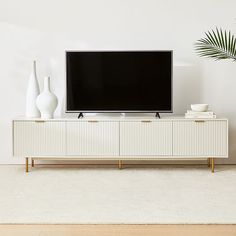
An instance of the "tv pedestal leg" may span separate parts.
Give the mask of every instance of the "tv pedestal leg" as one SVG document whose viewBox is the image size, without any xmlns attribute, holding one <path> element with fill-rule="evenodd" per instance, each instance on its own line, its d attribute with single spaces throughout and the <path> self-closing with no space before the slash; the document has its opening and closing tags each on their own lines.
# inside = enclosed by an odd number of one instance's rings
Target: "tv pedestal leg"
<svg viewBox="0 0 236 236">
<path fill-rule="evenodd" d="M 155 117 L 161 119 L 159 112 L 156 112 Z"/>
<path fill-rule="evenodd" d="M 84 117 L 83 113 L 79 113 L 78 118 L 79 119 Z"/>
</svg>

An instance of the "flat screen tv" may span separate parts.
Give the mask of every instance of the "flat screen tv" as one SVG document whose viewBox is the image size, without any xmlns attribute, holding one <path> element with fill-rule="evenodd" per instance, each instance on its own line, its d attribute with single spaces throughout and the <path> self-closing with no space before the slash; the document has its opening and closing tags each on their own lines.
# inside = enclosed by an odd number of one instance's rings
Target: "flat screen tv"
<svg viewBox="0 0 236 236">
<path fill-rule="evenodd" d="M 66 51 L 66 112 L 121 112 L 130 112 L 134 113 L 141 112 L 149 113 L 154 112 L 172 112 L 172 51 Z"/>
</svg>

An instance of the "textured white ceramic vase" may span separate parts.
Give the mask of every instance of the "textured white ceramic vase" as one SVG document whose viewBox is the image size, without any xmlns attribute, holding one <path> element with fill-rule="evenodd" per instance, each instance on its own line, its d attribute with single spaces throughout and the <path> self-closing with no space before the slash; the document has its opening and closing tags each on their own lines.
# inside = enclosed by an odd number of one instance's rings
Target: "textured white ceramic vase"
<svg viewBox="0 0 236 236">
<path fill-rule="evenodd" d="M 26 117 L 33 118 L 35 118 L 40 117 L 40 113 L 36 105 L 36 100 L 40 92 L 39 86 L 36 73 L 36 61 L 33 61 L 33 69 L 29 79 L 28 86 L 26 94 Z"/>
<path fill-rule="evenodd" d="M 42 93 L 37 97 L 36 103 L 39 110 L 40 110 L 42 120 L 43 119 L 52 119 L 54 114 L 54 112 L 58 104 L 58 100 L 56 96 L 51 92 L 50 87 L 50 77 L 45 77 L 44 80 L 44 89 Z"/>
</svg>

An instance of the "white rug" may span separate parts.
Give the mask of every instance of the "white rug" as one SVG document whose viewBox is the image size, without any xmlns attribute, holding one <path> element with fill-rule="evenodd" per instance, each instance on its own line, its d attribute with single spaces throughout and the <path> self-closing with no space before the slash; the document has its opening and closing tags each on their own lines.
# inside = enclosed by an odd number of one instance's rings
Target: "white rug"
<svg viewBox="0 0 236 236">
<path fill-rule="evenodd" d="M 213 175 L 206 166 L 182 166 L 128 167 L 120 172 L 115 166 L 52 167 L 37 167 L 27 174 L 24 171 L 24 166 L 0 166 L 0 223 L 30 223 L 99 224 L 113 223 L 118 224 L 174 224 L 183 223 L 194 224 L 198 223 L 209 224 L 217 223 L 236 224 L 236 166 L 217 166 L 216 171 Z"/>
</svg>

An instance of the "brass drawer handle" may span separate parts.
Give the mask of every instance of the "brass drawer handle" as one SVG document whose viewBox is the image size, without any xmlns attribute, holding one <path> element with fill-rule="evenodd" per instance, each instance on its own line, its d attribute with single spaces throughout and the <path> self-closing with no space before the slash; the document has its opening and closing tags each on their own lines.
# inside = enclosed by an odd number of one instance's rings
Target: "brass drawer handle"
<svg viewBox="0 0 236 236">
<path fill-rule="evenodd" d="M 151 123 L 153 121 L 147 120 L 143 120 L 140 122 L 147 123 Z"/>
<path fill-rule="evenodd" d="M 88 122 L 93 123 L 97 123 L 99 121 L 95 120 L 88 120 Z"/>
<path fill-rule="evenodd" d="M 44 120 L 35 120 L 36 123 L 44 123 L 46 121 Z"/>
<path fill-rule="evenodd" d="M 204 120 L 194 120 L 194 122 L 199 123 L 204 123 L 206 121 Z"/>
</svg>

